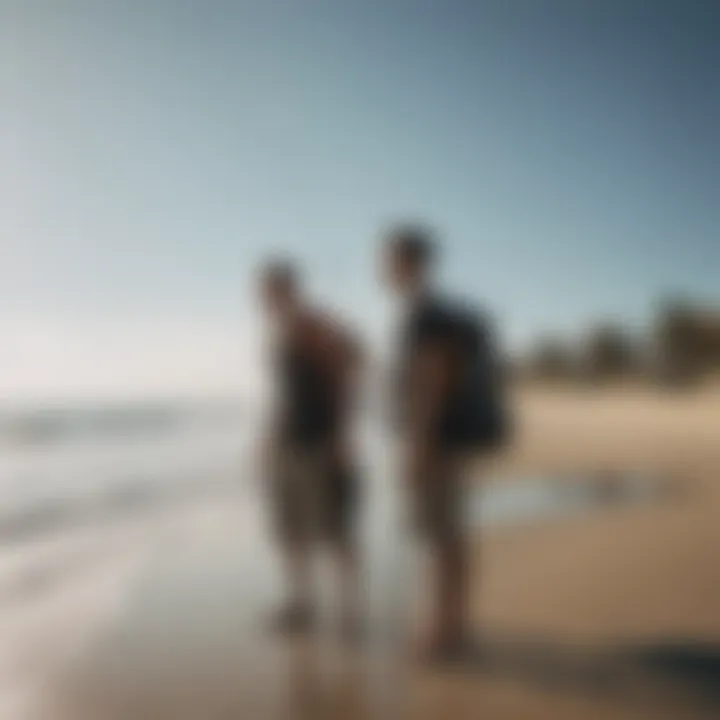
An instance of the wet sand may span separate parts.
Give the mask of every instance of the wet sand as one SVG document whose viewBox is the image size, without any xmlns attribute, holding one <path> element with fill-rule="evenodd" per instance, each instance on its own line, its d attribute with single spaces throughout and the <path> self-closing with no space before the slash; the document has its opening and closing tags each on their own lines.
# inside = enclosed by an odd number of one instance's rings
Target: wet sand
<svg viewBox="0 0 720 720">
<path fill-rule="evenodd" d="M 210 500 L 87 538 L 79 530 L 76 546 L 92 545 L 91 562 L 77 549 L 44 549 L 83 559 L 79 568 L 48 592 L 5 599 L 0 624 L 0 717 L 16 720 L 163 720 L 245 718 L 493 718 L 717 718 L 720 705 L 720 565 L 720 393 L 674 399 L 643 392 L 575 394 L 553 390 L 532 390 L 522 395 L 520 443 L 495 469 L 509 476 L 554 471 L 573 473 L 650 468 L 668 473 L 679 492 L 660 503 L 600 510 L 596 513 L 493 530 L 478 540 L 475 609 L 479 640 L 477 652 L 461 666 L 440 673 L 407 663 L 399 640 L 408 632 L 404 615 L 382 616 L 389 599 L 381 593 L 375 600 L 373 623 L 382 628 L 364 650 L 341 648 L 328 629 L 316 643 L 284 643 L 268 636 L 259 622 L 278 589 L 272 556 L 263 544 L 238 541 L 258 533 L 257 518 L 229 502 Z M 407 598 L 422 591 L 407 575 L 401 578 Z"/>
</svg>

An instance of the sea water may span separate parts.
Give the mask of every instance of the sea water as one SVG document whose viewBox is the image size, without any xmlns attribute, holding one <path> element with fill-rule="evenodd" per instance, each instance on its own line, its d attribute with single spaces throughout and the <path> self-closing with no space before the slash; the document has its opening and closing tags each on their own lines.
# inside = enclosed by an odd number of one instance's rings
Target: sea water
<svg viewBox="0 0 720 720">
<path fill-rule="evenodd" d="M 259 559 L 268 549 L 265 497 L 255 451 L 260 427 L 257 413 L 241 403 L 139 404 L 135 405 L 12 410 L 0 415 L 0 597 L 12 574 L 26 569 L 24 549 L 41 541 L 62 543 L 64 538 L 81 534 L 91 543 L 106 526 L 132 522 L 140 515 L 148 522 L 171 507 L 198 504 L 212 498 L 227 499 L 237 516 L 237 543 L 245 545 L 253 576 L 261 583 L 270 565 Z M 360 431 L 364 462 L 360 502 L 360 532 L 367 565 L 372 568 L 376 604 L 402 613 L 413 570 L 413 545 L 406 523 L 405 505 L 396 472 L 392 444 L 382 426 L 367 418 Z M 615 488 L 610 494 L 598 492 L 598 486 L 581 478 L 530 477 L 514 480 L 486 478 L 469 489 L 465 521 L 474 528 L 549 520 L 570 514 L 588 512 L 610 501 L 640 501 L 648 496 L 648 479 L 636 475 L 602 487 Z"/>
</svg>

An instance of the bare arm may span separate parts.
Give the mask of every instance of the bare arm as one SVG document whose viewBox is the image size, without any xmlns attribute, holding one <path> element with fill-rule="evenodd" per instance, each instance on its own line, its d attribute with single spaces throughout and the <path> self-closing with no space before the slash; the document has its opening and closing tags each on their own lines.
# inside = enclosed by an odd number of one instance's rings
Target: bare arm
<svg viewBox="0 0 720 720">
<path fill-rule="evenodd" d="M 277 371 L 275 364 L 277 360 L 277 348 L 273 346 L 267 346 L 265 361 L 273 376 L 273 396 L 268 404 L 267 413 L 264 417 L 258 440 L 258 449 L 261 463 L 266 473 L 273 470 L 280 443 L 284 410 L 282 405 L 283 399 L 277 388 L 278 383 L 276 375 Z"/>
<path fill-rule="evenodd" d="M 334 386 L 333 394 L 336 404 L 337 423 L 333 442 L 339 455 L 347 452 L 348 436 L 363 360 L 360 344 L 349 332 L 329 322 L 322 322 L 315 327 L 313 334 L 314 349 L 328 378 Z"/>
<path fill-rule="evenodd" d="M 411 379 L 409 403 L 409 417 L 408 452 L 406 472 L 407 480 L 412 483 L 421 482 L 423 470 L 432 459 L 436 451 L 436 430 L 443 402 L 447 392 L 451 376 L 451 370 L 447 347 L 440 343 L 427 343 L 418 350 L 411 366 Z"/>
</svg>

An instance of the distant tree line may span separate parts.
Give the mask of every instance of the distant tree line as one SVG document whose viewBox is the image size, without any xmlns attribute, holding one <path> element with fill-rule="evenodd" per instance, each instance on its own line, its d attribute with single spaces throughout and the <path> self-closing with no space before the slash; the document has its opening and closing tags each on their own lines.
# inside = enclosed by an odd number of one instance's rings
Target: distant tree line
<svg viewBox="0 0 720 720">
<path fill-rule="evenodd" d="M 631 378 L 657 381 L 665 385 L 687 385 L 720 369 L 720 311 L 696 306 L 683 302 L 674 301 L 665 303 L 659 309 L 649 330 L 639 335 L 616 323 L 603 323 L 592 328 L 582 337 L 573 342 L 564 341 L 556 337 L 543 337 L 529 354 L 514 365 L 514 371 L 525 377 L 551 381 L 572 381 L 599 383 Z"/>
</svg>

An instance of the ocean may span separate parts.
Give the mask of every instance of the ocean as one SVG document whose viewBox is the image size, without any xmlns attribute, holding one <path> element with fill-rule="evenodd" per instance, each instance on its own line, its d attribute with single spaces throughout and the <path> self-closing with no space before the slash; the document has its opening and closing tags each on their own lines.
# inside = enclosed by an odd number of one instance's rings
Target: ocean
<svg viewBox="0 0 720 720">
<path fill-rule="evenodd" d="M 194 493 L 201 494 L 243 483 L 240 468 L 247 467 L 254 428 L 241 405 L 209 403 L 195 406 L 152 404 L 123 405 L 99 407 L 56 407 L 18 409 L 0 414 L 0 542 L 28 539 L 40 533 L 57 532 L 65 525 L 180 499 Z"/>
<path fill-rule="evenodd" d="M 209 402 L 192 404 L 146 403 L 120 405 L 16 408 L 0 414 L 0 604 L 52 592 L 67 576 L 95 562 L 106 563 L 129 543 L 137 526 L 150 533 L 173 524 L 180 528 L 169 542 L 171 555 L 178 554 L 185 538 L 213 530 L 187 530 L 187 517 L 201 516 L 206 505 L 229 510 L 237 554 L 245 556 L 246 574 L 256 589 L 264 585 L 268 593 L 277 584 L 263 477 L 257 465 L 256 449 L 261 422 L 258 409 L 239 402 Z M 360 425 L 360 443 L 364 456 L 359 513 L 363 556 L 372 573 L 372 588 L 383 596 L 376 601 L 394 617 L 401 617 L 417 553 L 406 519 L 402 490 L 393 470 L 393 447 L 382 424 L 368 417 Z M 533 522 L 545 522 L 600 509 L 610 504 L 644 501 L 658 490 L 653 478 L 629 476 L 596 482 L 574 477 L 486 478 L 468 489 L 465 521 L 473 530 Z"/>
<path fill-rule="evenodd" d="M 15 408 L 0 413 L 0 542 L 5 544 L 59 531 L 78 522 L 101 521 L 110 517 L 148 511 L 172 503 L 228 492 L 248 502 L 257 502 L 263 492 L 254 453 L 260 430 L 259 410 L 241 402 L 153 403 Z M 588 483 L 578 483 L 575 478 L 524 478 L 512 483 L 486 478 L 468 502 L 468 523 L 488 525 L 511 523 L 553 516 L 592 505 L 597 498 L 587 491 Z M 398 512 L 399 497 L 390 466 L 392 447 L 380 422 L 366 417 L 361 424 L 361 445 L 365 459 L 365 512 L 378 521 L 389 512 Z M 646 478 L 623 483 L 641 494 Z"/>
<path fill-rule="evenodd" d="M 259 410 L 243 403 L 193 403 L 13 408 L 0 413 L 0 698 L 0 717 L 30 717 L 18 709 L 42 696 L 46 676 L 66 671 L 67 653 L 96 640 L 96 616 L 121 601 L 130 617 L 142 619 L 143 652 L 172 652 L 187 615 L 194 619 L 187 631 L 192 647 L 177 652 L 193 659 L 205 640 L 192 634 L 192 628 L 215 628 L 214 632 L 224 632 L 214 619 L 224 617 L 256 627 L 282 593 L 281 572 L 269 531 L 265 489 L 255 450 L 261 424 Z M 421 555 L 407 524 L 401 486 L 394 471 L 393 448 L 383 424 L 367 417 L 359 428 L 364 460 L 359 516 L 366 593 L 371 623 L 389 653 L 400 647 L 424 597 L 418 583 Z M 468 489 L 465 521 L 476 531 L 534 522 L 561 521 L 566 517 L 597 511 L 617 503 L 644 502 L 659 488 L 651 477 L 631 476 L 594 481 L 582 477 L 485 478 Z"/>
</svg>

